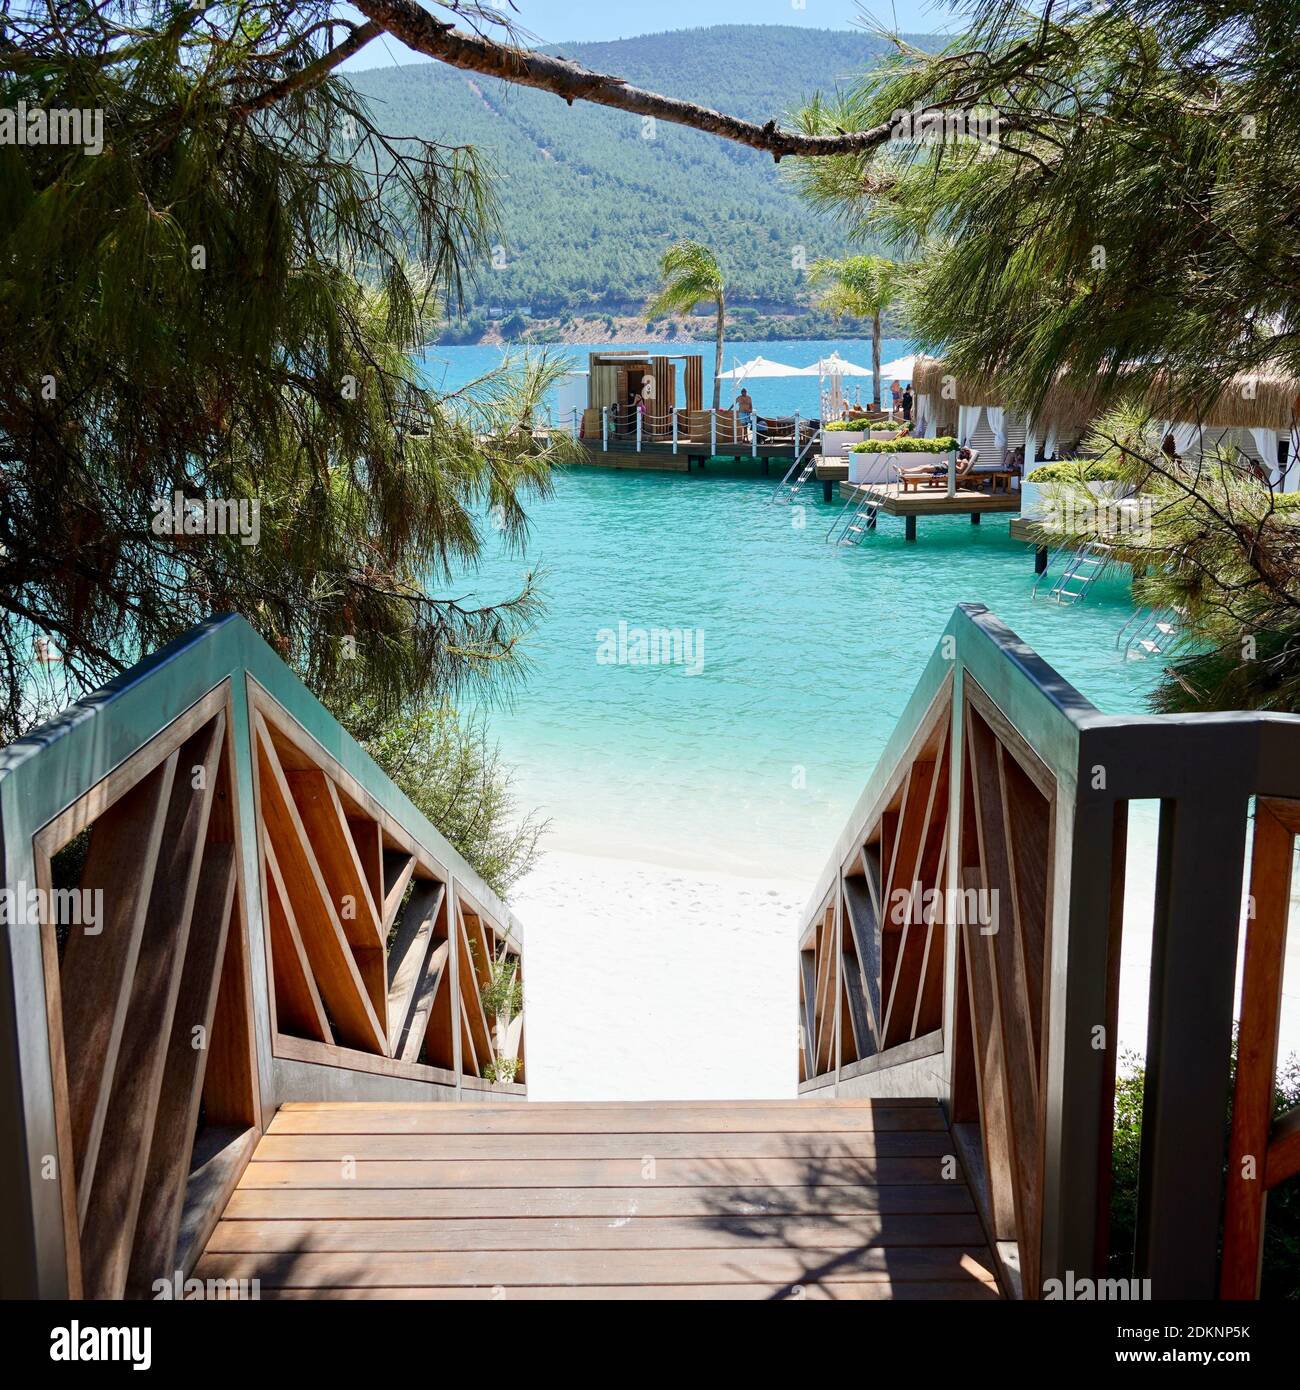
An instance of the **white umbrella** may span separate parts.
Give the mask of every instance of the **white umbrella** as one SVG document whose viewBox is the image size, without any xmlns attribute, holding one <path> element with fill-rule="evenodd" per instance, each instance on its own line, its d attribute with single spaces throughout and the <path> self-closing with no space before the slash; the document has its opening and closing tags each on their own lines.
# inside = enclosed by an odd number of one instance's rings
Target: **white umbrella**
<svg viewBox="0 0 1300 1390">
<path fill-rule="evenodd" d="M 914 377 L 917 360 L 916 355 L 908 355 L 882 365 L 880 370 L 883 381 L 909 381 Z"/>
<path fill-rule="evenodd" d="M 719 374 L 719 380 L 741 380 L 795 376 L 806 374 L 804 370 L 769 360 L 760 355 L 727 371 Z"/>
<path fill-rule="evenodd" d="M 841 357 L 837 351 L 796 374 L 809 376 L 850 377 L 869 377 L 873 374 L 870 368 L 861 367 Z"/>
</svg>

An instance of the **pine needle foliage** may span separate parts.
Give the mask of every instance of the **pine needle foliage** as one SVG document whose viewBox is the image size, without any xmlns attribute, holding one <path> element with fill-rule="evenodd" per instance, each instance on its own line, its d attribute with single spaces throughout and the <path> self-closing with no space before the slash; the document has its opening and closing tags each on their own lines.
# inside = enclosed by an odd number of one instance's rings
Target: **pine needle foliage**
<svg viewBox="0 0 1300 1390">
<path fill-rule="evenodd" d="M 903 310 L 915 339 L 958 376 L 995 381 L 1007 405 L 1033 412 L 1066 380 L 1095 385 L 1098 414 L 1117 409 L 1085 451 L 1123 459 L 1131 480 L 1155 498 L 1151 540 L 1134 559 L 1147 568 L 1134 590 L 1141 601 L 1179 609 L 1197 640 L 1193 653 L 1173 663 L 1155 699 L 1159 708 L 1300 707 L 1300 582 L 1297 578 L 1297 515 L 1225 440 L 1193 469 L 1164 455 L 1155 419 L 1203 422 L 1235 391 L 1246 397 L 1256 380 L 1300 378 L 1300 110 L 1293 98 L 1294 74 L 1300 66 L 1300 5 L 1291 0 L 1262 6 L 1242 0 L 1127 0 L 1124 4 L 1023 6 L 1003 0 L 974 0 L 966 31 L 935 53 L 898 38 L 893 56 L 848 90 L 810 103 L 799 116 L 804 129 L 819 133 L 888 125 L 900 134 L 871 155 L 799 161 L 793 177 L 812 205 L 832 211 L 854 236 L 872 236 L 909 267 Z M 1111 537 L 1081 528 L 1074 541 Z M 1290 418 L 1294 460 L 1298 409 Z"/>
<path fill-rule="evenodd" d="M 525 497 L 548 491 L 552 459 L 527 430 L 558 368 L 541 360 L 448 397 L 429 389 L 412 360 L 498 235 L 489 175 L 471 149 L 391 137 L 337 73 L 307 78 L 345 25 L 325 2 L 198 5 L 58 0 L 0 14 L 0 106 L 102 112 L 102 152 L 68 144 L 0 144 L 0 716 L 0 738 L 9 738 L 213 612 L 238 611 L 335 707 L 363 697 L 391 713 L 421 694 L 459 690 L 505 668 L 539 601 L 531 581 L 512 601 L 480 609 L 439 593 L 478 556 L 489 529 L 517 546 L 526 535 Z M 261 515 L 256 546 L 235 534 L 158 534 L 155 503 L 179 491 L 188 499 L 255 500 Z"/>
</svg>

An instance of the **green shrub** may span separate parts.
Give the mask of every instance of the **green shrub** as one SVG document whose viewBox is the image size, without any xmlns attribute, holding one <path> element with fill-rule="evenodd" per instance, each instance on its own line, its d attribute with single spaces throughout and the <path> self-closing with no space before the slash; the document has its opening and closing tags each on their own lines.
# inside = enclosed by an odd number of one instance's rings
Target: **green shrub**
<svg viewBox="0 0 1300 1390">
<path fill-rule="evenodd" d="M 1121 471 L 1116 465 L 1088 460 L 1067 460 L 1039 465 L 1034 468 L 1027 481 L 1036 484 L 1047 482 L 1094 482 L 1121 481 Z"/>
<path fill-rule="evenodd" d="M 852 452 L 875 453 L 913 453 L 936 454 L 947 453 L 957 448 L 957 441 L 954 437 L 918 438 L 905 436 L 888 440 L 876 439 L 865 440 L 852 446 Z"/>
<path fill-rule="evenodd" d="M 823 432 L 866 432 L 870 422 L 864 420 L 840 420 L 829 422 L 823 425 Z"/>
</svg>

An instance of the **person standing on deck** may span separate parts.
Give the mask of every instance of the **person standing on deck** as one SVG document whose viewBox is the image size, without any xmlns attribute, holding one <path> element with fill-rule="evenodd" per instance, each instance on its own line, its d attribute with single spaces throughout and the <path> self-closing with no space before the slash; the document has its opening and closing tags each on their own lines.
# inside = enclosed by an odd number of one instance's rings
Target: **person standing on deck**
<svg viewBox="0 0 1300 1390">
<path fill-rule="evenodd" d="M 734 403 L 734 407 L 738 414 L 738 424 L 747 429 L 755 427 L 754 405 L 746 387 L 742 386 L 741 390 Z"/>
<path fill-rule="evenodd" d="M 902 407 L 902 402 L 903 392 L 900 383 L 895 379 L 891 385 L 892 413 L 895 418 L 899 418 Z"/>
<path fill-rule="evenodd" d="M 902 395 L 902 414 L 904 422 L 910 422 L 912 418 L 913 402 L 913 395 L 910 383 L 908 383 L 905 388 Z"/>
</svg>

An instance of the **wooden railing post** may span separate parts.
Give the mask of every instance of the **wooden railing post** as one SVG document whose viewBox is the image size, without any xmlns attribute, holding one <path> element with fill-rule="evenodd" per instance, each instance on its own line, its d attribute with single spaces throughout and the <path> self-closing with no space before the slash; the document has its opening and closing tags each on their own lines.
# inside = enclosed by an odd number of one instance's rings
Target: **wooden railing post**
<svg viewBox="0 0 1300 1390">
<path fill-rule="evenodd" d="M 1122 920 L 1128 804 L 1100 795 L 1073 802 L 1063 796 L 1058 800 L 1050 957 L 1047 976 L 1047 1069 L 1044 1102 L 1044 1168 L 1040 1279 L 1099 1278 L 1105 1272 L 1117 1035 L 1119 942 Z M 1079 760 L 1086 768 L 1092 761 L 1086 752 Z"/>
<path fill-rule="evenodd" d="M 1244 797 L 1229 795 L 1168 798 L 1161 805 L 1136 1239 L 1136 1276 L 1150 1279 L 1154 1298 L 1212 1299 L 1215 1295 L 1226 1110 L 1229 1086 L 1236 957 L 1248 805 Z"/>
<path fill-rule="evenodd" d="M 1241 1015 L 1225 1195 L 1220 1293 L 1224 1299 L 1254 1299 L 1259 1295 L 1274 1093 L 1295 837 L 1278 812 L 1285 814 L 1284 805 L 1261 797 L 1257 801 L 1242 985 Z"/>
</svg>

